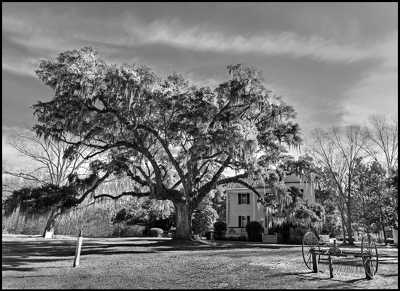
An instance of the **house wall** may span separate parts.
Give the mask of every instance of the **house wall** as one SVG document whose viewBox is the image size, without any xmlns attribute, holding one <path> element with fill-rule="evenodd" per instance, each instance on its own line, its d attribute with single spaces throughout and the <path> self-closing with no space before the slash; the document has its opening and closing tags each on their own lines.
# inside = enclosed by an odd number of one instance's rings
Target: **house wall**
<svg viewBox="0 0 400 291">
<path fill-rule="evenodd" d="M 238 216 L 250 216 L 250 220 L 257 220 L 263 219 L 263 213 L 264 215 L 263 206 L 260 204 L 257 205 L 257 195 L 245 188 L 237 188 L 235 189 L 230 189 L 228 194 L 227 199 L 228 205 L 226 213 L 227 217 L 226 221 L 230 224 L 227 226 L 235 227 L 239 227 L 238 222 Z M 238 204 L 238 193 L 250 193 L 250 204 Z"/>
<path fill-rule="evenodd" d="M 227 204 L 226 219 L 228 231 L 226 236 L 240 236 L 242 235 L 247 236 L 246 232 L 244 228 L 240 229 L 238 219 L 239 216 L 250 216 L 250 221 L 259 221 L 263 226 L 265 217 L 264 212 L 264 207 L 259 203 L 257 203 L 257 195 L 246 188 L 236 188 L 227 190 Z M 238 204 L 238 193 L 250 193 L 250 204 Z M 264 189 L 257 189 L 260 193 L 264 193 Z"/>
<path fill-rule="evenodd" d="M 258 221 L 265 227 L 265 211 L 264 206 L 257 202 L 257 195 L 247 188 L 238 187 L 236 188 L 227 189 L 227 197 L 226 204 L 227 202 L 226 221 L 228 230 L 227 232 L 227 236 L 236 236 L 247 235 L 245 229 L 246 228 L 239 228 L 238 216 L 250 216 L 250 221 Z M 300 180 L 292 175 L 285 184 L 287 188 L 291 187 L 295 187 L 303 190 L 303 199 L 310 202 L 315 202 L 314 187 L 313 181 L 307 183 L 299 181 Z M 250 193 L 250 204 L 238 204 L 238 193 Z M 269 192 L 269 189 L 261 188 L 256 187 L 258 192 L 263 195 Z"/>
</svg>

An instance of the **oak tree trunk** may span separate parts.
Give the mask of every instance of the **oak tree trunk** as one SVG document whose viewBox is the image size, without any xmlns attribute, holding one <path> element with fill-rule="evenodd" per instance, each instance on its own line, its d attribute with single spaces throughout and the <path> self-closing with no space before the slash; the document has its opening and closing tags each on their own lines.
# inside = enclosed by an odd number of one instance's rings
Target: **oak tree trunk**
<svg viewBox="0 0 400 291">
<path fill-rule="evenodd" d="M 177 203 L 174 203 L 176 215 L 176 230 L 175 239 L 187 240 L 191 240 L 192 239 L 191 228 L 191 220 L 192 212 L 188 204 L 181 202 Z"/>
</svg>

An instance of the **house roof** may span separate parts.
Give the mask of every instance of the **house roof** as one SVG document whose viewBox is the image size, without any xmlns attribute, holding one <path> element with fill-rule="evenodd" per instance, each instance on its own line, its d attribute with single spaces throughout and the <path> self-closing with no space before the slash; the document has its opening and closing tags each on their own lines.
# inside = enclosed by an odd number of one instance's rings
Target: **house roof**
<svg viewBox="0 0 400 291">
<path fill-rule="evenodd" d="M 300 183 L 307 183 L 307 181 L 304 177 L 302 180 L 299 176 L 292 174 L 287 176 L 284 179 L 285 184 Z M 266 184 L 262 183 L 264 182 L 259 180 L 254 181 L 249 179 L 247 179 L 244 181 L 255 188 L 262 188 L 269 189 Z M 245 186 L 241 184 L 237 183 L 230 183 L 228 186 L 229 189 L 236 188 L 245 188 Z"/>
</svg>

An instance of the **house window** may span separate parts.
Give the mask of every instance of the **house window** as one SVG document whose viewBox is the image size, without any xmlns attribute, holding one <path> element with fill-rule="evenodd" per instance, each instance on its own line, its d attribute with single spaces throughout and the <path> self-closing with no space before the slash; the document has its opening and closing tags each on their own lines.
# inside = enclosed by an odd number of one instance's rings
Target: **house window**
<svg viewBox="0 0 400 291">
<path fill-rule="evenodd" d="M 250 222 L 250 216 L 238 216 L 238 223 L 239 227 L 243 228 L 246 227 L 247 223 Z"/>
<path fill-rule="evenodd" d="M 248 193 L 238 193 L 238 204 L 250 204 L 250 194 Z"/>
</svg>

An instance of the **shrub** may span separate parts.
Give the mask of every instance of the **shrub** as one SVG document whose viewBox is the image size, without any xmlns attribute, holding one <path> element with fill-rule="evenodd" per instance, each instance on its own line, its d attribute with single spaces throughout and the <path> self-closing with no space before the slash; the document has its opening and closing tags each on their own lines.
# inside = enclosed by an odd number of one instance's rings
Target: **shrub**
<svg viewBox="0 0 400 291">
<path fill-rule="evenodd" d="M 289 243 L 290 237 L 290 230 L 291 224 L 286 222 L 285 222 L 280 225 L 276 225 L 275 227 L 277 234 L 278 232 L 277 241 L 279 243 Z"/>
<path fill-rule="evenodd" d="M 247 241 L 247 237 L 243 235 L 242 235 L 240 236 L 239 236 L 238 240 L 241 241 Z"/>
<path fill-rule="evenodd" d="M 280 227 L 278 225 L 274 224 L 272 224 L 268 229 L 268 234 L 274 234 L 279 232 L 280 231 Z"/>
<path fill-rule="evenodd" d="M 138 198 L 134 197 L 137 199 L 132 199 L 127 205 L 117 213 L 113 219 L 114 224 L 115 223 L 125 222 L 129 225 L 142 224 L 146 224 L 150 228 L 154 227 L 158 228 L 162 228 L 167 231 L 174 223 L 174 210 L 172 202 L 145 198 L 145 199 Z"/>
<path fill-rule="evenodd" d="M 304 235 L 309 229 L 303 226 L 299 226 L 295 227 L 290 227 L 289 232 L 289 243 L 298 244 L 302 244 L 303 237 Z"/>
<path fill-rule="evenodd" d="M 122 209 L 116 213 L 116 215 L 112 218 L 112 222 L 116 224 L 125 221 L 127 216 L 127 212 L 125 208 Z"/>
<path fill-rule="evenodd" d="M 214 231 L 217 232 L 221 233 L 222 232 L 226 232 L 227 228 L 227 226 L 225 222 L 222 221 L 218 221 L 214 223 Z"/>
<path fill-rule="evenodd" d="M 250 221 L 246 226 L 246 231 L 248 235 L 248 239 L 251 241 L 262 241 L 262 235 L 264 231 L 264 229 L 262 225 L 258 222 L 256 221 Z"/>
<path fill-rule="evenodd" d="M 280 225 L 274 226 L 275 229 L 278 234 L 278 235 L 277 239 L 278 243 L 293 244 L 301 244 L 302 242 L 303 237 L 306 232 L 310 230 L 310 228 L 303 225 L 295 225 L 291 223 L 290 223 L 285 222 Z"/>
<path fill-rule="evenodd" d="M 143 237 L 143 232 L 146 227 L 142 225 L 129 225 L 126 223 L 122 223 L 118 224 L 114 224 L 114 230 L 113 234 L 114 236 L 125 237 Z"/>
<path fill-rule="evenodd" d="M 227 231 L 227 226 L 225 222 L 221 221 L 218 221 L 214 223 L 214 229 L 215 239 L 225 239 L 226 229 Z"/>
<path fill-rule="evenodd" d="M 164 232 L 163 229 L 159 228 L 151 228 L 149 232 L 150 236 L 153 237 L 162 237 Z"/>
<path fill-rule="evenodd" d="M 340 220 L 334 216 L 328 215 L 327 215 L 324 223 L 321 230 L 321 234 L 329 234 L 330 236 L 331 237 L 335 237 L 341 234 L 342 233 Z"/>
</svg>

